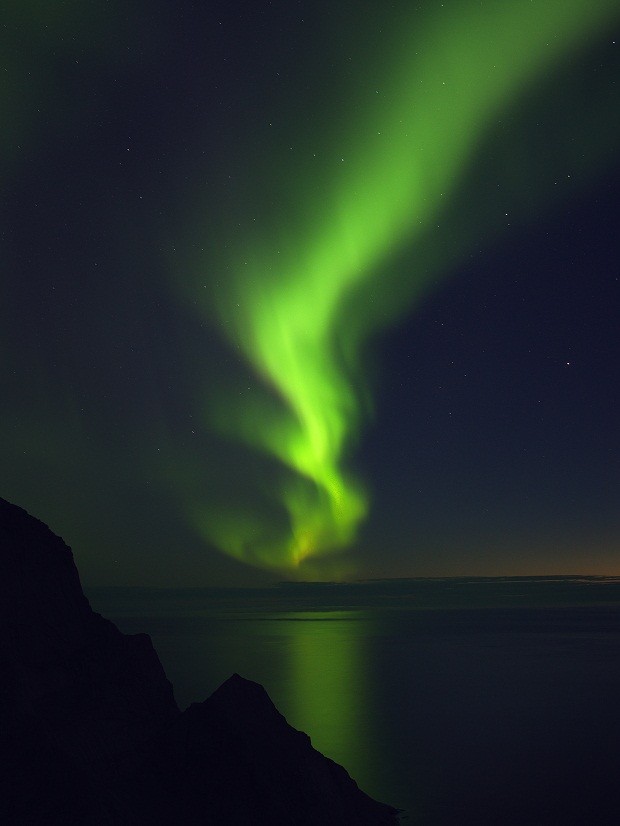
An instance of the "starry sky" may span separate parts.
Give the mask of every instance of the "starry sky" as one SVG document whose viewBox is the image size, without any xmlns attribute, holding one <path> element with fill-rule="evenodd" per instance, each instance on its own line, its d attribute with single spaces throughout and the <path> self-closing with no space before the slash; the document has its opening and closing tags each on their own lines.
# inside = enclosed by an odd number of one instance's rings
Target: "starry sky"
<svg viewBox="0 0 620 826">
<path fill-rule="evenodd" d="M 261 584 L 283 578 L 321 579 L 471 575 L 620 574 L 620 382 L 618 198 L 620 194 L 617 12 L 608 0 L 525 2 L 266 2 L 41 2 L 9 2 L 0 43 L 2 130 L 0 138 L 1 224 L 0 494 L 44 520 L 72 546 L 85 584 L 172 585 Z"/>
</svg>

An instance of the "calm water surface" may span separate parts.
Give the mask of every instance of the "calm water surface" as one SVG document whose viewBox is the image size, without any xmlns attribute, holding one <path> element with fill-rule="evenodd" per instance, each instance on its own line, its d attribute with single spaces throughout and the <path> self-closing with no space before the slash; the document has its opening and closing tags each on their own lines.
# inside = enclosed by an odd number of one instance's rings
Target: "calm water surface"
<svg viewBox="0 0 620 826">
<path fill-rule="evenodd" d="M 418 594 L 385 599 L 370 593 L 362 600 L 337 592 L 287 591 L 251 596 L 231 592 L 224 598 L 212 591 L 150 591 L 146 589 L 98 589 L 89 593 L 93 607 L 115 621 L 125 633 L 149 632 L 182 707 L 204 699 L 234 671 L 263 684 L 290 724 L 309 733 L 316 748 L 343 765 L 368 794 L 407 810 L 405 823 L 438 826 L 464 824 L 620 824 L 620 608 L 609 590 L 572 607 L 567 599 L 533 597 L 531 583 L 527 583 L 517 608 L 511 595 L 487 600 L 488 589 L 464 600 L 449 593 L 425 599 Z"/>
</svg>

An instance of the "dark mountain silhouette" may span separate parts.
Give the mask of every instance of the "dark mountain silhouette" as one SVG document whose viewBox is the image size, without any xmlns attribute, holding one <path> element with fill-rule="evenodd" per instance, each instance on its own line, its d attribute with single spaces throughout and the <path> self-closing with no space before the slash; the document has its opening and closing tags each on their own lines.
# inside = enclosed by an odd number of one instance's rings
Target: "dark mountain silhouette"
<svg viewBox="0 0 620 826">
<path fill-rule="evenodd" d="M 70 548 L 44 524 L 17 507 L 0 498 L 0 823 L 25 825 L 29 824 L 99 826 L 151 824 L 202 824 L 206 826 L 376 826 L 398 823 L 397 811 L 364 795 L 344 769 L 314 750 L 308 736 L 290 727 L 261 686 L 234 674 L 209 699 L 180 713 L 160 662 L 148 635 L 124 635 L 110 622 L 92 611 L 83 593 Z"/>
</svg>

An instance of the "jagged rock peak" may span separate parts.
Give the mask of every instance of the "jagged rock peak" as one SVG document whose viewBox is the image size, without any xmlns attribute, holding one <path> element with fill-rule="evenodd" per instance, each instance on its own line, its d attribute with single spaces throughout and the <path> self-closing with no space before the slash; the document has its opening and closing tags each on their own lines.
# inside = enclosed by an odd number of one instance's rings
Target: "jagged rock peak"
<svg viewBox="0 0 620 826">
<path fill-rule="evenodd" d="M 147 634 L 127 635 L 92 610 L 83 592 L 70 548 L 44 524 L 5 500 L 0 498 L 0 766 L 0 823 L 7 826 L 220 826 L 385 826 L 397 823 L 397 811 L 364 795 L 343 768 L 313 749 L 309 737 L 289 726 L 261 686 L 234 673 L 208 700 L 179 713 L 170 685 Z"/>
</svg>

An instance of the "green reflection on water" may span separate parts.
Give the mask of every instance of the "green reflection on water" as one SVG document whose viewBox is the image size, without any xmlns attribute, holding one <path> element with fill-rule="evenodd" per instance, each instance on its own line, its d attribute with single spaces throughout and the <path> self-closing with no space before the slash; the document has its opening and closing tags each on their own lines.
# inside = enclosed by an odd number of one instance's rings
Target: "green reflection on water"
<svg viewBox="0 0 620 826">
<path fill-rule="evenodd" d="M 283 711 L 292 725 L 310 734 L 315 748 L 345 766 L 357 782 L 363 785 L 366 778 L 372 777 L 372 738 L 367 680 L 365 672 L 367 623 L 361 611 L 330 611 L 326 612 L 292 612 L 280 615 L 280 620 L 290 638 L 287 678 L 284 682 L 285 694 L 281 696 Z"/>
</svg>

